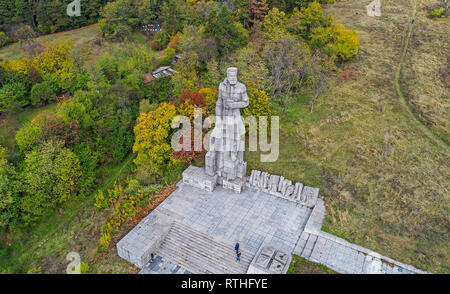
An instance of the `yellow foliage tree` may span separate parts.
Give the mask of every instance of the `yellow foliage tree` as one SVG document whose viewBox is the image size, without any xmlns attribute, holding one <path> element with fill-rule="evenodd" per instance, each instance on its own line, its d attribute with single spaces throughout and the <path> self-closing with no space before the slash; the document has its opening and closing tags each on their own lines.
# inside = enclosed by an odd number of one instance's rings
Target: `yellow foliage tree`
<svg viewBox="0 0 450 294">
<path fill-rule="evenodd" d="M 205 97 L 206 105 L 206 111 L 207 115 L 213 115 L 215 112 L 215 108 L 218 97 L 218 92 L 216 89 L 208 88 L 201 88 L 199 91 L 199 93 Z"/>
<path fill-rule="evenodd" d="M 73 47 L 73 43 L 67 40 L 65 41 L 55 41 L 50 43 L 44 44 L 44 51 L 37 56 L 33 59 L 32 64 L 38 71 L 42 75 L 48 73 L 52 73 L 56 74 L 59 78 L 63 80 L 70 77 L 71 73 L 71 69 L 74 64 L 70 54 Z"/>
<path fill-rule="evenodd" d="M 333 42 L 327 45 L 325 49 L 326 55 L 332 56 L 334 55 L 345 61 L 356 55 L 359 49 L 360 42 L 358 36 L 354 30 L 347 29 L 341 24 L 336 22 L 333 28 Z"/>
<path fill-rule="evenodd" d="M 134 161 L 138 167 L 161 167 L 165 165 L 169 162 L 173 162 L 172 151 L 170 144 L 171 122 L 177 113 L 176 108 L 173 104 L 163 103 L 155 110 L 147 113 L 141 113 L 137 124 L 134 128 L 134 132 L 137 137 L 133 146 L 133 152 L 137 153 L 137 157 Z"/>
<path fill-rule="evenodd" d="M 28 74 L 28 64 L 30 61 L 29 59 L 25 58 L 20 58 L 22 59 L 14 60 L 13 60 L 7 63 L 3 63 L 3 66 L 8 69 L 23 73 L 24 74 Z"/>
<path fill-rule="evenodd" d="M 275 111 L 270 108 L 270 103 L 268 94 L 264 90 L 260 90 L 255 88 L 249 88 L 247 92 L 249 97 L 249 106 L 243 109 L 243 115 L 246 117 L 251 115 L 257 118 L 260 116 L 267 116 L 269 121 L 271 116 L 275 114 Z"/>
</svg>

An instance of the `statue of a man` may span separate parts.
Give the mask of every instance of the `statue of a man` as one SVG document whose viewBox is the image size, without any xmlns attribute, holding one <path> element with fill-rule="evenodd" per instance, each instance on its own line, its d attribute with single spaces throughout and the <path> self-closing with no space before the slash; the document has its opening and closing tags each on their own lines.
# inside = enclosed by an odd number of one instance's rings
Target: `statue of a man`
<svg viewBox="0 0 450 294">
<path fill-rule="evenodd" d="M 223 82 L 219 84 L 219 94 L 216 106 L 216 122 L 215 127 L 211 134 L 210 150 L 206 156 L 206 173 L 212 176 L 217 174 L 221 178 L 229 180 L 245 177 L 246 169 L 246 164 L 243 159 L 245 142 L 242 137 L 245 133 L 245 127 L 240 114 L 240 109 L 248 106 L 249 102 L 245 85 L 237 81 L 237 68 L 231 67 L 227 69 L 227 76 Z"/>
</svg>

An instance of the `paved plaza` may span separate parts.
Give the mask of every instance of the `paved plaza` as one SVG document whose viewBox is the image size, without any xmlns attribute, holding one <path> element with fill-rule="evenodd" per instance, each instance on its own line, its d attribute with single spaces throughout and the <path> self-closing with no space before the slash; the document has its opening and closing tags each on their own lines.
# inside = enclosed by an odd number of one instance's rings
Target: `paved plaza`
<svg viewBox="0 0 450 294">
<path fill-rule="evenodd" d="M 326 211 L 323 200 L 318 198 L 312 207 L 281 196 L 276 196 L 263 191 L 249 184 L 239 194 L 217 185 L 212 192 L 179 181 L 176 190 L 120 241 L 117 245 L 119 255 L 141 268 L 141 273 L 242 273 L 276 273 L 257 267 L 266 260 L 274 264 L 278 262 L 266 256 L 259 257 L 261 251 L 272 250 L 273 256 L 284 254 L 295 254 L 312 261 L 323 264 L 340 273 L 426 273 L 409 265 L 401 263 L 322 231 L 321 228 Z M 234 248 L 235 242 L 239 242 L 242 253 L 241 262 L 236 262 Z M 289 266 L 280 264 L 280 273 L 284 273 Z"/>
</svg>

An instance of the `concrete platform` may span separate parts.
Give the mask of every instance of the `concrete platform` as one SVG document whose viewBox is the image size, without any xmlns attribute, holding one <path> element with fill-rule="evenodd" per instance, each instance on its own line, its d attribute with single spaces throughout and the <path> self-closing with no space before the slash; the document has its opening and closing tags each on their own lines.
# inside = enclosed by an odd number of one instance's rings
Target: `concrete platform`
<svg viewBox="0 0 450 294">
<path fill-rule="evenodd" d="M 210 273 L 214 274 L 241 273 L 286 273 L 288 262 L 276 257 L 278 252 L 290 260 L 290 255 L 295 254 L 312 261 L 323 264 L 341 273 L 353 273 L 357 274 L 378 273 L 422 274 L 427 273 L 414 267 L 389 258 L 321 230 L 326 211 L 324 201 L 317 197 L 318 189 L 312 197 L 306 197 L 308 201 L 300 202 L 293 198 L 270 194 L 249 183 L 240 194 L 224 188 L 219 185 L 211 192 L 199 187 L 192 186 L 188 183 L 179 182 L 176 190 L 123 238 L 117 244 L 118 255 L 141 268 L 141 273 Z M 240 263 L 235 260 L 234 245 L 239 242 L 242 254 Z M 264 258 L 259 256 L 264 248 L 274 248 L 274 255 Z M 152 252 L 156 257 L 154 261 L 150 262 Z"/>
<path fill-rule="evenodd" d="M 174 222 L 181 224 L 207 234 L 219 242 L 229 245 L 232 252 L 235 242 L 240 242 L 240 247 L 249 254 L 255 255 L 262 244 L 269 245 L 288 253 L 293 252 L 298 239 L 308 220 L 312 210 L 305 206 L 246 187 L 239 195 L 218 185 L 212 193 L 180 182 L 177 189 L 162 203 L 117 244 L 119 255 L 141 268 L 145 267 L 150 259 L 150 254 L 156 252 L 162 244 Z M 194 270 L 186 268 L 190 271 Z"/>
</svg>

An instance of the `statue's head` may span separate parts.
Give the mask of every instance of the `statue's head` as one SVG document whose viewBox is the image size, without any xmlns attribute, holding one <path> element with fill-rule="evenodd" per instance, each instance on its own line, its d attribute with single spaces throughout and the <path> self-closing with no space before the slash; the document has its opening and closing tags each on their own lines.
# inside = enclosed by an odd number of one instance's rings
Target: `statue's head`
<svg viewBox="0 0 450 294">
<path fill-rule="evenodd" d="M 227 78 L 229 82 L 231 85 L 235 85 L 237 82 L 237 75 L 238 69 L 235 67 L 231 67 L 227 69 Z"/>
</svg>

